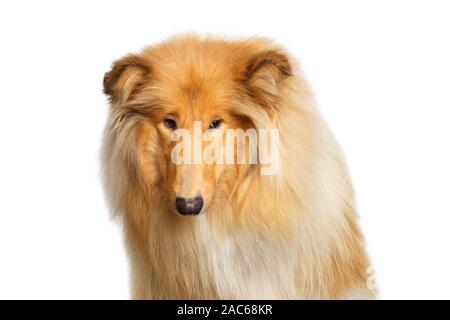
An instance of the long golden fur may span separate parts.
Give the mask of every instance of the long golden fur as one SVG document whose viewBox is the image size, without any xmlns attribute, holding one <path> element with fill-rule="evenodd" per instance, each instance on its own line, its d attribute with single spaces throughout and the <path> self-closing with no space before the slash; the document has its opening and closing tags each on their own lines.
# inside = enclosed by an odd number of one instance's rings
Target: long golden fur
<svg viewBox="0 0 450 320">
<path fill-rule="evenodd" d="M 132 297 L 139 299 L 330 299 L 373 297 L 366 284 L 368 263 L 357 224 L 352 189 L 341 150 L 319 114 L 308 86 L 292 59 L 279 47 L 266 39 L 227 40 L 189 35 L 184 35 L 147 48 L 138 54 L 131 54 L 115 62 L 111 70 L 104 76 L 104 92 L 109 96 L 111 108 L 104 135 L 103 154 L 104 187 L 114 215 L 120 217 L 123 224 L 131 268 Z M 169 139 L 170 131 L 162 124 L 168 116 L 175 118 L 181 127 L 191 130 L 195 119 L 207 124 L 217 117 L 222 119 L 224 128 L 277 128 L 280 133 L 280 152 L 281 166 L 277 175 L 263 176 L 255 169 L 259 165 L 177 165 L 171 162 L 170 155 L 174 142 Z M 199 191 L 205 202 L 203 214 L 189 217 L 178 215 L 174 209 L 175 196 L 195 196 Z"/>
</svg>

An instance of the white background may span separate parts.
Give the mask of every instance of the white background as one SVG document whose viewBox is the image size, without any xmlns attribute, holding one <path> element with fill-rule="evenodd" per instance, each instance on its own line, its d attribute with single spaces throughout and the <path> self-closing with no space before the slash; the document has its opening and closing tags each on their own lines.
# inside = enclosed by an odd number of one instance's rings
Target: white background
<svg viewBox="0 0 450 320">
<path fill-rule="evenodd" d="M 268 36 L 282 44 L 300 60 L 317 97 L 321 109 L 345 151 L 356 190 L 361 222 L 380 288 L 380 298 L 450 298 L 450 142 L 450 5 L 444 1 L 306 1 L 166 1 L 27 1 L 2 1 L 0 5 L 0 298 L 128 298 L 128 270 L 119 227 L 109 219 L 99 179 L 99 146 L 107 109 L 106 99 L 102 94 L 102 78 L 113 60 L 179 32 L 195 31 L 232 36 Z"/>
</svg>

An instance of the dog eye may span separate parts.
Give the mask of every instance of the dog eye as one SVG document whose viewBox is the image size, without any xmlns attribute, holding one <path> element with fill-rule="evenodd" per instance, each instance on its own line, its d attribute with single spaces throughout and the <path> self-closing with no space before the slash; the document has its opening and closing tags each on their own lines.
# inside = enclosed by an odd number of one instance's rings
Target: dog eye
<svg viewBox="0 0 450 320">
<path fill-rule="evenodd" d="M 171 129 L 175 129 L 177 128 L 177 124 L 176 124 L 175 120 L 168 118 L 164 120 L 164 124 L 167 128 Z"/>
<path fill-rule="evenodd" d="M 219 128 L 222 122 L 220 121 L 222 120 L 217 119 L 215 120 L 214 120 L 210 123 L 209 128 L 213 129 L 218 128 Z"/>
</svg>

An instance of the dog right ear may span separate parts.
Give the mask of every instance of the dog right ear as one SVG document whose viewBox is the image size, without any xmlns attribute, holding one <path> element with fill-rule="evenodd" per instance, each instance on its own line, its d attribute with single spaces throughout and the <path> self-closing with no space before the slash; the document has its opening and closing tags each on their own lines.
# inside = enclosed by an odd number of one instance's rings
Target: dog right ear
<svg viewBox="0 0 450 320">
<path fill-rule="evenodd" d="M 136 55 L 128 55 L 123 58 L 113 63 L 112 69 L 104 75 L 103 84 L 103 92 L 108 95 L 111 103 L 114 104 L 122 104 L 128 101 L 137 90 L 144 84 L 150 73 L 150 68 L 140 56 Z"/>
</svg>

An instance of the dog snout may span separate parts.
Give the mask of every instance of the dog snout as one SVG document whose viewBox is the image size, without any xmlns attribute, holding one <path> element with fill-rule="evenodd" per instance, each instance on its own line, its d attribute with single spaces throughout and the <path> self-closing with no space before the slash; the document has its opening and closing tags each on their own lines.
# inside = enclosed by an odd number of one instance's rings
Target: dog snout
<svg viewBox="0 0 450 320">
<path fill-rule="evenodd" d="M 178 212 L 182 215 L 196 215 L 200 213 L 203 207 L 203 198 L 201 197 L 189 198 L 177 197 L 176 200 L 176 208 Z"/>
</svg>

